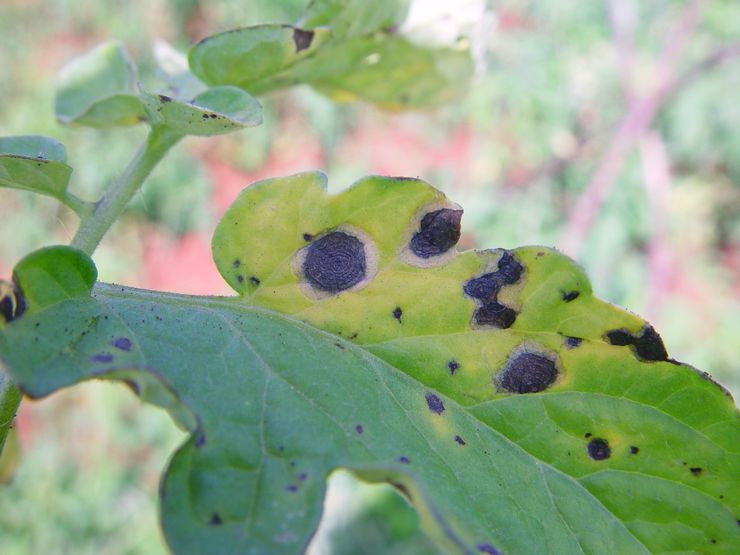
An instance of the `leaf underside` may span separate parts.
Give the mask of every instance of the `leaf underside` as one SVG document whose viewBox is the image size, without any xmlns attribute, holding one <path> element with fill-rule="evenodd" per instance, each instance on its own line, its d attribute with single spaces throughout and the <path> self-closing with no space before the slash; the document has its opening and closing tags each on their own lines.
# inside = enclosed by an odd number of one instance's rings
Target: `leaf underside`
<svg viewBox="0 0 740 555">
<path fill-rule="evenodd" d="M 0 330 L 0 356 L 29 396 L 42 396 L 86 378 L 121 379 L 145 400 L 163 406 L 193 435 L 174 455 L 162 481 L 162 519 L 166 538 L 175 553 L 299 553 L 318 525 L 327 474 L 346 467 L 365 479 L 395 484 L 419 511 L 423 524 L 444 551 L 467 553 L 613 553 L 682 552 L 733 553 L 738 551 L 740 432 L 737 412 L 728 394 L 703 374 L 669 359 L 657 334 L 642 319 L 595 298 L 585 275 L 573 262 L 553 250 L 541 248 L 455 252 L 461 209 L 423 181 L 368 177 L 337 196 L 328 196 L 322 174 L 303 174 L 257 184 L 245 190 L 224 217 L 214 236 L 214 257 L 225 279 L 240 293 L 236 298 L 187 297 L 98 284 L 92 294 L 60 299 L 33 310 Z"/>
<path fill-rule="evenodd" d="M 64 145 L 53 139 L 41 136 L 16 136 L 14 137 L 0 137 L 0 187 L 6 187 L 26 190 L 54 197 L 62 202 L 66 202 L 66 194 L 72 168 L 66 164 L 66 151 Z"/>
</svg>

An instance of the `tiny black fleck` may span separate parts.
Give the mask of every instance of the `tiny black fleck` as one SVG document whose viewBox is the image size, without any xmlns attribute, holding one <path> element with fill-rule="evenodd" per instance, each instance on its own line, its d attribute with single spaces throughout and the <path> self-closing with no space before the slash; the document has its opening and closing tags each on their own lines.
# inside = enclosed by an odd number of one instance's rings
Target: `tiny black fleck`
<svg viewBox="0 0 740 555">
<path fill-rule="evenodd" d="M 308 282 L 314 287 L 323 291 L 335 293 L 351 288 L 365 278 L 366 272 L 366 257 L 363 245 L 359 239 L 343 232 L 336 231 L 328 234 L 311 243 L 307 248 L 307 253 L 303 265 L 303 272 Z"/>
<path fill-rule="evenodd" d="M 355 429 L 356 433 L 361 434 L 364 432 L 364 428 L 361 424 L 357 424 L 355 427 Z"/>
<path fill-rule="evenodd" d="M 204 446 L 206 443 L 206 438 L 205 434 L 201 431 L 200 431 L 196 439 L 194 444 L 196 448 L 200 448 Z"/>
<path fill-rule="evenodd" d="M 476 546 L 479 552 L 484 553 L 488 555 L 502 555 L 500 551 L 490 544 L 486 543 L 481 543 Z"/>
<path fill-rule="evenodd" d="M 300 482 L 302 482 L 306 480 L 308 476 L 308 474 L 304 472 L 302 472 L 298 474 L 297 477 Z"/>
<path fill-rule="evenodd" d="M 208 119 L 209 117 L 210 116 L 206 113 L 204 113 L 203 115 L 202 113 L 202 118 L 204 119 Z"/>
<path fill-rule="evenodd" d="M 336 343 L 335 341 L 335 346 L 342 350 L 343 350 L 346 348 L 344 347 L 345 346 L 338 341 Z"/>
<path fill-rule="evenodd" d="M 565 341 L 566 348 L 570 349 L 577 348 L 582 343 L 582 339 L 581 338 L 571 337 L 567 337 L 566 336 Z"/>
<path fill-rule="evenodd" d="M 393 311 L 392 314 L 395 319 L 400 323 L 401 321 L 401 317 L 403 313 L 402 309 L 400 307 L 396 307 Z"/>
<path fill-rule="evenodd" d="M 464 446 L 466 445 L 466 443 L 464 439 L 460 436 L 455 434 L 454 439 L 459 445 Z"/>
<path fill-rule="evenodd" d="M 562 292 L 561 295 L 562 300 L 568 303 L 574 300 L 579 297 L 580 293 L 577 291 L 570 291 L 568 292 Z"/>
<path fill-rule="evenodd" d="M 118 349 L 125 351 L 130 351 L 132 347 L 132 343 L 128 338 L 124 337 L 119 337 L 113 341 L 113 346 Z"/>
<path fill-rule="evenodd" d="M 236 278 L 239 283 L 243 283 L 244 281 L 244 276 L 240 274 L 236 276 Z"/>
<path fill-rule="evenodd" d="M 511 308 L 501 304 L 496 301 L 492 301 L 485 304 L 476 309 L 474 313 L 474 320 L 477 325 L 492 326 L 502 329 L 507 329 L 512 326 L 516 318 L 516 312 Z"/>
<path fill-rule="evenodd" d="M 241 262 L 240 259 L 235 259 L 232 264 L 234 268 L 238 268 L 241 266 Z"/>
<path fill-rule="evenodd" d="M 591 437 L 592 435 L 592 433 L 590 432 L 586 432 L 584 435 L 585 438 L 587 439 Z"/>
<path fill-rule="evenodd" d="M 448 360 L 447 366 L 450 372 L 450 374 L 454 375 L 456 371 L 460 368 L 460 363 L 453 359 L 449 361 Z"/>
<path fill-rule="evenodd" d="M 210 520 L 210 524 L 213 525 L 220 525 L 222 524 L 222 520 L 218 513 L 213 513 Z"/>
<path fill-rule="evenodd" d="M 250 283 L 251 283 L 256 286 L 260 285 L 261 281 L 260 279 L 255 276 L 250 276 L 249 279 Z"/>
<path fill-rule="evenodd" d="M 356 332 L 355 332 L 348 338 L 351 339 L 356 339 L 358 337 L 358 333 Z"/>
<path fill-rule="evenodd" d="M 589 456 L 594 460 L 599 461 L 607 459 L 611 456 L 611 451 L 607 440 L 600 438 L 593 438 L 587 445 L 587 451 Z"/>
<path fill-rule="evenodd" d="M 410 249 L 417 256 L 424 259 L 444 254 L 458 242 L 460 235 L 460 222 L 462 215 L 462 210 L 442 209 L 425 214 L 421 221 L 419 231 L 415 233 L 410 242 Z"/>
<path fill-rule="evenodd" d="M 552 385 L 557 377 L 557 369 L 554 361 L 541 354 L 524 352 L 518 354 L 511 358 L 507 362 L 499 378 L 499 384 L 506 391 L 520 394 L 540 392 Z"/>
<path fill-rule="evenodd" d="M 298 486 L 293 484 L 291 484 L 287 486 L 286 485 L 285 490 L 291 493 L 294 493 L 298 491 Z"/>
<path fill-rule="evenodd" d="M 399 463 L 405 464 L 410 464 L 410 459 L 406 456 L 401 456 L 397 459 Z"/>
<path fill-rule="evenodd" d="M 717 540 L 716 539 L 712 539 L 709 541 L 713 544 L 716 544 L 717 542 Z"/>
<path fill-rule="evenodd" d="M 161 102 L 164 103 L 168 103 L 172 101 L 172 98 L 168 97 L 169 96 L 161 95 L 162 94 L 158 95 Z"/>
<path fill-rule="evenodd" d="M 703 470 L 701 467 L 692 467 L 691 466 L 690 471 L 694 476 L 700 476 Z"/>
<path fill-rule="evenodd" d="M 309 242 L 313 240 L 313 235 L 308 233 L 303 233 L 302 238 L 303 236 L 304 241 Z"/>
<path fill-rule="evenodd" d="M 636 446 L 630 446 L 630 453 L 634 455 L 638 454 L 639 452 L 639 448 Z"/>
<path fill-rule="evenodd" d="M 101 353 L 93 356 L 92 359 L 95 362 L 106 363 L 111 362 L 114 358 L 112 354 L 106 353 Z"/>
<path fill-rule="evenodd" d="M 313 40 L 314 36 L 314 31 L 310 31 L 299 29 L 294 29 L 293 34 L 293 38 L 295 45 L 296 51 L 297 53 L 309 48 Z"/>
<path fill-rule="evenodd" d="M 436 394 L 432 393 L 426 393 L 426 399 L 429 410 L 430 410 L 436 414 L 441 414 L 445 409 L 443 402 Z"/>
</svg>

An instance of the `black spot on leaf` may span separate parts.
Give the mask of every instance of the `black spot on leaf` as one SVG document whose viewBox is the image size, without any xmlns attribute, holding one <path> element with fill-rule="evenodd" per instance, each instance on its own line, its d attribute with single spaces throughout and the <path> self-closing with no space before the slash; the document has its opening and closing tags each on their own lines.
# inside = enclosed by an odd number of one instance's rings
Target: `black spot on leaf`
<svg viewBox="0 0 740 555">
<path fill-rule="evenodd" d="M 260 279 L 255 276 L 250 276 L 249 279 L 250 283 L 251 283 L 256 286 L 260 285 L 261 281 Z"/>
<path fill-rule="evenodd" d="M 297 485 L 293 484 L 289 484 L 289 485 L 285 487 L 285 490 L 291 493 L 296 493 L 298 490 L 299 489 Z"/>
<path fill-rule="evenodd" d="M 507 362 L 499 378 L 499 384 L 505 391 L 520 394 L 541 392 L 554 383 L 557 376 L 557 369 L 554 361 L 541 354 L 524 352 L 515 355 Z"/>
<path fill-rule="evenodd" d="M 591 437 L 592 437 L 593 434 L 590 432 L 586 432 L 584 435 L 585 438 L 587 439 Z"/>
<path fill-rule="evenodd" d="M 567 337 L 566 336 L 565 341 L 566 348 L 570 349 L 577 348 L 582 343 L 582 339 L 581 338 L 571 337 Z"/>
<path fill-rule="evenodd" d="M 459 445 L 464 446 L 466 445 L 466 443 L 464 439 L 460 436 L 455 434 L 454 439 Z"/>
<path fill-rule="evenodd" d="M 401 456 L 397 459 L 400 463 L 405 464 L 410 464 L 410 459 L 406 456 Z"/>
<path fill-rule="evenodd" d="M 234 268 L 238 268 L 241 266 L 241 262 L 238 258 L 233 261 L 232 265 Z"/>
<path fill-rule="evenodd" d="M 335 346 L 342 350 L 346 349 L 345 348 L 343 344 L 338 341 L 336 343 L 335 341 Z"/>
<path fill-rule="evenodd" d="M 236 276 L 236 278 L 239 283 L 243 283 L 244 281 L 244 276 L 240 274 Z"/>
<path fill-rule="evenodd" d="M 512 326 L 516 319 L 517 313 L 512 309 L 495 301 L 491 301 L 477 308 L 474 313 L 474 320 L 477 325 L 484 326 L 492 326 L 501 329 L 506 329 Z"/>
<path fill-rule="evenodd" d="M 304 482 L 308 477 L 308 474 L 304 472 L 300 472 L 297 477 L 300 482 Z"/>
<path fill-rule="evenodd" d="M 695 476 L 700 476 L 703 471 L 704 470 L 700 467 L 692 467 L 688 470 Z"/>
<path fill-rule="evenodd" d="M 0 282 L 3 288 L 0 294 L 0 315 L 6 322 L 10 322 L 20 317 L 25 312 L 26 306 L 25 296 L 15 279 L 11 282 Z"/>
<path fill-rule="evenodd" d="M 523 272 L 524 268 L 522 264 L 508 251 L 504 251 L 498 262 L 498 272 L 497 272 L 503 284 L 513 284 L 519 281 Z"/>
<path fill-rule="evenodd" d="M 454 375 L 456 371 L 460 368 L 460 365 L 455 359 L 448 361 L 447 366 L 450 372 L 450 374 Z"/>
<path fill-rule="evenodd" d="M 486 543 L 481 543 L 476 546 L 479 552 L 484 553 L 488 555 L 503 555 L 500 551 L 490 544 Z"/>
<path fill-rule="evenodd" d="M 307 252 L 303 267 L 303 272 L 307 280 L 313 287 L 327 292 L 336 293 L 350 288 L 364 279 L 366 274 L 366 257 L 363 245 L 360 240 L 346 233 L 336 231 L 328 234 L 311 243 L 307 248 Z"/>
<path fill-rule="evenodd" d="M 623 329 L 613 330 L 606 333 L 606 339 L 610 344 L 620 346 L 630 346 L 638 359 L 648 361 L 665 361 L 669 358 L 662 340 L 660 336 L 652 326 L 646 326 L 642 331 L 641 335 L 635 336 Z"/>
<path fill-rule="evenodd" d="M 436 394 L 432 393 L 427 393 L 425 397 L 429 409 L 436 414 L 441 414 L 445 409 L 443 402 Z"/>
<path fill-rule="evenodd" d="M 296 50 L 297 53 L 310 47 L 314 37 L 314 31 L 298 29 L 294 29 L 293 38 Z"/>
<path fill-rule="evenodd" d="M 132 347 L 132 343 L 128 338 L 124 337 L 119 337 L 113 341 L 112 345 L 116 348 L 120 350 L 126 351 L 130 351 Z"/>
<path fill-rule="evenodd" d="M 223 522 L 221 518 L 218 513 L 213 513 L 210 520 L 210 524 L 213 525 L 221 525 Z"/>
<path fill-rule="evenodd" d="M 112 362 L 113 358 L 114 358 L 112 354 L 106 353 L 100 353 L 93 356 L 92 359 L 93 362 L 106 363 Z"/>
<path fill-rule="evenodd" d="M 392 314 L 395 319 L 400 323 L 401 321 L 401 317 L 403 313 L 402 309 L 400 307 L 396 307 L 393 311 Z"/>
<path fill-rule="evenodd" d="M 309 242 L 313 240 L 313 235 L 308 233 L 303 233 L 302 238 L 303 236 L 304 241 Z"/>
<path fill-rule="evenodd" d="M 206 438 L 205 434 L 201 431 L 200 431 L 197 436 L 194 444 L 196 448 L 200 448 L 206 445 Z"/>
<path fill-rule="evenodd" d="M 422 218 L 419 231 L 415 233 L 410 242 L 410 249 L 417 256 L 425 259 L 445 253 L 458 242 L 460 235 L 460 222 L 462 215 L 462 210 L 440 209 L 427 214 Z"/>
<path fill-rule="evenodd" d="M 630 446 L 630 453 L 633 455 L 635 455 L 639 453 L 639 447 L 635 446 Z"/>
<path fill-rule="evenodd" d="M 487 273 L 469 280 L 464 284 L 463 290 L 467 296 L 484 301 L 494 299 L 498 293 L 501 285 L 496 273 Z"/>
<path fill-rule="evenodd" d="M 605 460 L 609 458 L 611 454 L 611 450 L 607 440 L 600 438 L 593 438 L 587 445 L 587 450 L 588 454 L 593 460 L 598 461 Z"/>
<path fill-rule="evenodd" d="M 361 434 L 364 432 L 364 429 L 362 425 L 361 424 L 357 424 L 355 427 L 355 429 L 356 433 Z"/>
<path fill-rule="evenodd" d="M 566 302 L 567 303 L 571 302 L 577 298 L 579 297 L 580 293 L 577 291 L 570 291 L 568 292 L 562 292 L 561 295 L 562 300 Z"/>
</svg>

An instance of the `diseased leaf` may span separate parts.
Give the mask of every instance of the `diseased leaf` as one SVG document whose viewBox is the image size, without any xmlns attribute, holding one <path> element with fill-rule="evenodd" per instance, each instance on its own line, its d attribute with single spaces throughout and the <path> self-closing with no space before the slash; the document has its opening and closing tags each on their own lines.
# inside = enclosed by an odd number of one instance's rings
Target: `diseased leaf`
<svg viewBox="0 0 740 555">
<path fill-rule="evenodd" d="M 20 403 L 21 395 L 15 384 L 0 364 L 0 485 L 5 482 L 11 477 L 18 460 L 18 452 L 17 439 L 12 432 L 13 423 L 18 405 Z M 0 330 L 2 327 L 2 320 L 0 320 Z"/>
<path fill-rule="evenodd" d="M 154 43 L 153 52 L 159 68 L 160 77 L 164 79 L 169 88 L 166 95 L 179 100 L 190 100 L 205 90 L 207 86 L 194 75 L 189 70 L 187 57 L 164 40 L 158 39 Z"/>
<path fill-rule="evenodd" d="M 406 19 L 410 2 L 406 0 L 377 0 L 370 2 L 363 0 L 312 0 L 297 25 L 309 29 L 322 26 L 332 27 L 334 38 L 352 38 L 370 34 L 378 31 L 389 32 L 393 31 Z"/>
<path fill-rule="evenodd" d="M 231 86 L 220 86 L 208 89 L 198 95 L 189 103 L 163 95 L 147 95 L 147 109 L 150 121 L 156 125 L 162 125 L 184 134 L 208 136 L 228 133 L 235 130 L 256 126 L 262 123 L 262 107 L 256 99 L 241 89 Z"/>
<path fill-rule="evenodd" d="M 327 474 L 337 468 L 347 468 L 364 479 L 394 484 L 413 504 L 441 551 L 453 553 L 559 553 L 738 552 L 740 429 L 737 411 L 728 395 L 705 375 L 668 359 L 660 337 L 641 319 L 595 298 L 582 271 L 558 252 L 543 248 L 455 252 L 462 210 L 423 181 L 368 177 L 337 196 L 326 195 L 324 176 L 314 173 L 261 182 L 245 190 L 218 225 L 213 254 L 224 277 L 241 295 L 235 298 L 192 297 L 97 285 L 91 297 L 76 296 L 19 317 L 0 331 L 0 357 L 27 395 L 37 397 L 90 377 L 122 379 L 149 401 L 167 408 L 192 435 L 171 460 L 161 488 L 163 529 L 175 553 L 301 553 L 318 523 Z"/>
<path fill-rule="evenodd" d="M 102 44 L 90 52 L 74 60 L 64 67 L 60 73 L 60 80 L 55 101 L 55 113 L 62 124 L 73 124 L 99 128 L 133 125 L 144 121 L 144 106 L 136 91 L 136 74 L 134 66 L 122 43 L 116 41 L 111 41 Z"/>
<path fill-rule="evenodd" d="M 240 87 L 254 95 L 260 94 L 289 84 L 275 82 L 275 77 L 282 71 L 314 53 L 323 42 L 329 38 L 331 32 L 325 28 L 306 30 L 291 26 L 274 24 L 242 28 L 216 34 L 208 37 L 192 47 L 189 54 L 189 63 L 192 72 L 203 81 L 211 85 L 232 85 Z"/>
<path fill-rule="evenodd" d="M 66 151 L 64 145 L 53 139 L 41 136 L 16 136 L 12 137 L 0 137 L 0 186 L 26 190 L 53 197 L 63 202 L 67 202 L 66 195 L 72 168 L 66 164 Z"/>
</svg>

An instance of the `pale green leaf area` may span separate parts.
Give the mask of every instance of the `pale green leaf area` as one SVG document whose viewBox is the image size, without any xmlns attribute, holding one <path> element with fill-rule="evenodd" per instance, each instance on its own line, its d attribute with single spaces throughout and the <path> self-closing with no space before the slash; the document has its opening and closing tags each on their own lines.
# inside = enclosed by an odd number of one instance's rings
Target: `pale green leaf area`
<svg viewBox="0 0 740 555">
<path fill-rule="evenodd" d="M 136 75 L 134 66 L 123 44 L 117 41 L 109 41 L 71 62 L 61 70 L 55 104 L 55 111 L 60 123 L 102 128 L 140 123 L 144 118 L 144 106 L 135 89 Z"/>
<path fill-rule="evenodd" d="M 322 26 L 332 27 L 334 38 L 352 38 L 369 34 L 379 31 L 389 32 L 394 30 L 405 20 L 409 10 L 410 1 L 406 0 L 378 0 L 371 2 L 363 0 L 311 0 L 297 25 L 309 29 Z"/>
<path fill-rule="evenodd" d="M 256 99 L 241 89 L 231 86 L 220 86 L 208 89 L 200 93 L 190 102 L 181 101 L 165 95 L 146 95 L 149 120 L 156 125 L 161 125 L 178 132 L 192 135 L 209 136 L 227 133 L 237 130 L 262 124 L 262 107 Z"/>
<path fill-rule="evenodd" d="M 145 400 L 166 408 L 191 435 L 170 461 L 161 487 L 162 519 L 166 540 L 175 553 L 300 553 L 319 522 L 327 475 L 342 467 L 365 479 L 394 484 L 412 503 L 439 550 L 451 553 L 629 553 L 672 552 L 735 553 L 738 549 L 740 434 L 737 411 L 726 392 L 698 371 L 668 359 L 660 340 L 640 318 L 596 299 L 582 271 L 561 254 L 545 248 L 455 252 L 460 208 L 423 181 L 371 177 L 330 198 L 322 174 L 312 173 L 261 182 L 245 190 L 222 220 L 214 238 L 214 258 L 225 277 L 241 294 L 238 298 L 192 297 L 99 284 L 91 292 L 55 302 L 8 324 L 0 336 L 0 355 L 26 394 L 36 398 L 88 378 L 121 379 Z M 513 310 L 514 320 L 484 319 L 493 303 Z M 365 252 L 364 265 L 344 268 L 357 262 L 357 248 Z M 618 328 L 624 335 L 604 335 Z"/>
<path fill-rule="evenodd" d="M 31 136 L 0 137 L 0 186 L 26 190 L 50 196 L 66 203 L 67 188 L 72 170 L 66 163 L 66 151 L 64 145 L 53 139 L 41 136 L 29 135 Z"/>
</svg>

